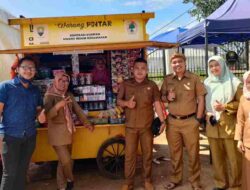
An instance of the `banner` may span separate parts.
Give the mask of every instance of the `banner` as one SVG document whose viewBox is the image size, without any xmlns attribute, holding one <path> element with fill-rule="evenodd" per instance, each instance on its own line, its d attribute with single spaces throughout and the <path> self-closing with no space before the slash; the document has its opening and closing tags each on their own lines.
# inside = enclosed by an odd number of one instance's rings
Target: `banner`
<svg viewBox="0 0 250 190">
<path fill-rule="evenodd" d="M 88 44 L 95 43 L 121 42 L 132 41 L 137 41 L 144 40 L 144 34 L 143 27 L 145 27 L 142 20 L 134 19 L 129 20 L 105 20 L 74 22 L 72 19 L 72 22 L 61 22 L 45 24 L 31 24 L 23 25 L 23 33 L 24 47 L 48 46 L 53 45 L 61 45 L 80 44 L 84 43 Z"/>
</svg>

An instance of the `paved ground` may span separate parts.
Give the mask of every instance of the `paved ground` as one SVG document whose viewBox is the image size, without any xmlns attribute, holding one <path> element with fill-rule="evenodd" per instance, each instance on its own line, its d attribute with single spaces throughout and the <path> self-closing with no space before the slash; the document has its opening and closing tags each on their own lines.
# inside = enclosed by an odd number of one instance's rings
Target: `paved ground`
<svg viewBox="0 0 250 190">
<path fill-rule="evenodd" d="M 95 160 L 85 160 L 80 162 L 76 162 L 74 171 L 76 179 L 76 182 L 74 190 L 119 190 L 123 184 L 123 180 L 113 180 L 102 177 L 99 173 L 96 165 Z M 201 148 L 200 155 L 202 164 L 202 168 L 201 181 L 203 186 L 205 190 L 211 190 L 213 186 L 211 165 L 209 163 L 209 154 L 207 142 L 206 138 L 203 136 L 201 136 Z M 158 165 L 153 164 L 153 178 L 156 190 L 164 190 L 164 186 L 166 183 L 169 175 L 169 171 L 170 165 L 169 161 L 165 161 Z M 45 180 L 41 180 L 34 182 L 30 182 L 28 186 L 28 190 L 56 190 L 56 184 L 55 177 Z M 166 140 L 164 134 L 155 139 L 155 146 L 156 152 L 153 154 L 156 156 L 168 156 L 168 148 Z M 188 172 L 187 169 L 187 163 L 188 159 L 186 155 L 184 159 L 185 165 L 183 185 L 175 189 L 178 190 L 187 190 L 192 189 L 190 185 L 187 181 Z M 140 173 L 140 169 L 137 169 L 136 182 L 135 190 L 143 190 L 143 183 Z M 47 172 L 44 168 L 44 171 L 40 176 L 48 174 L 49 169 Z"/>
</svg>

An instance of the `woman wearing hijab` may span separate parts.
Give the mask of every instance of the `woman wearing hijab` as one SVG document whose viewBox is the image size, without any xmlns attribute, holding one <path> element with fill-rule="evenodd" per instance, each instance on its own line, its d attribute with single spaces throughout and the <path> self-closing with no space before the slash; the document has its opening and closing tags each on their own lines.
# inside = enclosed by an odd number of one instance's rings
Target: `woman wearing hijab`
<svg viewBox="0 0 250 190">
<path fill-rule="evenodd" d="M 250 189 L 250 71 L 247 71 L 243 76 L 244 85 L 243 88 L 243 95 L 240 100 L 239 106 L 237 114 L 237 122 L 236 127 L 235 138 L 238 142 L 237 146 L 238 150 L 242 153 L 243 157 L 242 172 L 242 190 L 246 190 Z"/>
<path fill-rule="evenodd" d="M 74 179 L 72 169 L 73 163 L 71 158 L 72 136 L 76 129 L 72 118 L 72 112 L 74 111 L 84 126 L 88 128 L 93 132 L 93 127 L 86 117 L 83 113 L 81 108 L 74 99 L 73 95 L 67 92 L 70 80 L 70 77 L 63 71 L 56 74 L 52 86 L 49 87 L 45 95 L 44 105 L 45 111 L 46 116 L 48 121 L 48 136 L 49 144 L 52 145 L 57 155 L 59 160 L 57 170 L 57 183 L 60 190 L 64 189 L 69 190 L 73 189 L 73 183 Z"/>
<path fill-rule="evenodd" d="M 233 75 L 230 71 L 225 62 L 223 58 L 219 56 L 212 56 L 208 61 L 208 78 L 204 82 L 207 90 L 206 101 L 207 135 L 211 150 L 214 174 L 215 190 L 232 189 L 236 190 L 240 189 L 241 183 L 241 157 L 237 149 L 236 145 L 236 141 L 234 141 L 235 128 L 236 120 L 236 115 L 239 103 L 240 98 L 242 94 L 242 90 L 240 86 L 240 80 Z"/>
</svg>

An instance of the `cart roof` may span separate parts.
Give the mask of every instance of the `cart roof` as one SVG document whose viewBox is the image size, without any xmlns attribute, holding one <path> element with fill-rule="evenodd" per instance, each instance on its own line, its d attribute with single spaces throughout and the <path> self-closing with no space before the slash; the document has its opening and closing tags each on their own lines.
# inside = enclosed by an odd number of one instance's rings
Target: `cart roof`
<svg viewBox="0 0 250 190">
<path fill-rule="evenodd" d="M 99 50 L 114 50 L 129 49 L 144 48 L 148 47 L 165 48 L 163 49 L 178 47 L 178 44 L 174 43 L 170 43 L 151 41 L 135 41 L 131 42 L 127 42 L 113 43 L 108 43 L 88 44 L 66 45 L 61 45 L 46 47 L 42 47 L 36 48 L 34 47 L 30 48 L 14 49 L 4 50 L 0 50 L 0 54 L 23 54 L 42 53 L 65 52 L 80 53 L 84 53 L 84 51 Z"/>
<path fill-rule="evenodd" d="M 83 43 L 63 45 L 62 44 L 58 45 L 41 46 L 33 47 L 24 47 L 20 49 L 12 49 L 0 50 L 0 54 L 21 54 L 44 53 L 52 53 L 56 52 L 61 53 L 65 52 L 80 53 L 87 53 L 87 51 L 102 50 L 112 50 L 131 49 L 151 47 L 162 48 L 169 48 L 178 47 L 178 44 L 172 43 L 161 42 L 153 41 L 142 40 L 140 41 L 131 41 L 111 42 L 89 43 Z M 58 22 L 89 21 L 101 20 L 105 20 L 109 19 L 114 20 L 139 19 L 143 19 L 145 24 L 150 18 L 154 18 L 154 13 L 150 12 L 148 13 L 141 13 L 121 14 L 101 15 L 83 16 L 61 17 L 55 17 L 27 18 L 9 19 L 9 25 L 16 25 L 39 24 L 46 24 Z"/>
<path fill-rule="evenodd" d="M 90 21 L 94 21 L 98 19 L 105 19 L 103 20 L 112 19 L 121 19 L 119 20 L 126 19 L 133 19 L 137 18 L 138 19 L 142 19 L 147 21 L 151 18 L 154 18 L 154 14 L 153 12 L 149 12 L 147 13 L 140 13 L 122 14 L 118 14 L 100 15 L 80 16 L 74 16 L 68 17 L 70 16 L 64 17 L 50 17 L 30 18 L 25 18 L 13 19 L 9 19 L 9 25 L 16 25 L 35 24 L 45 24 L 57 22 L 76 21 L 82 21 L 86 20 Z"/>
</svg>

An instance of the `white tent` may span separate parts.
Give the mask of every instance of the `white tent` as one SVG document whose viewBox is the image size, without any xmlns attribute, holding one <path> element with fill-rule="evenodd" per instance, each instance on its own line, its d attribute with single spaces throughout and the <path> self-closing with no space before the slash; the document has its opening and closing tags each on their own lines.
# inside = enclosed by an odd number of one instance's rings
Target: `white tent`
<svg viewBox="0 0 250 190">
<path fill-rule="evenodd" d="M 21 41 L 20 32 L 18 28 L 8 25 L 8 19 L 13 18 L 15 17 L 13 16 L 4 10 L 0 8 L 0 49 L 16 49 L 21 47 Z M 7 54 L 1 54 L 0 57 L 0 81 L 6 80 L 10 78 L 10 68 L 15 58 L 15 55 Z"/>
</svg>

